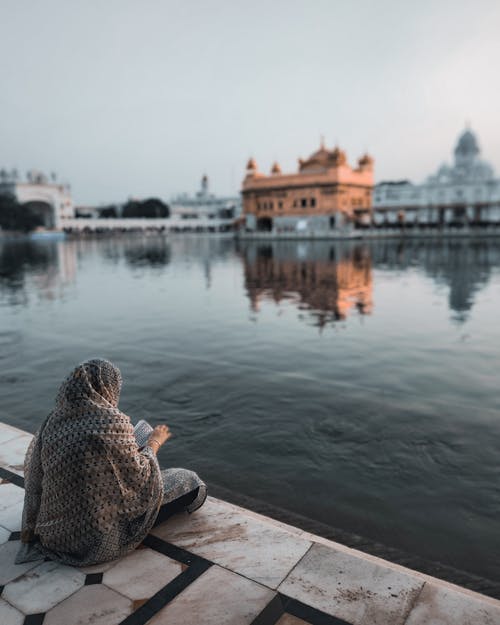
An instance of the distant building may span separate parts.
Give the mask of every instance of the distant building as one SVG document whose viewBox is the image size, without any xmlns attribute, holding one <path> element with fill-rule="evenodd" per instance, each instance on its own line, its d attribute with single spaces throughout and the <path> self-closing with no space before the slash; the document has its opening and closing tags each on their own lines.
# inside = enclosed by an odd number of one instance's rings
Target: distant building
<svg viewBox="0 0 500 625">
<path fill-rule="evenodd" d="M 209 178 L 205 175 L 202 177 L 200 190 L 193 196 L 186 194 L 182 194 L 173 198 L 170 203 L 171 216 L 183 219 L 199 219 L 203 218 L 214 219 L 237 219 L 241 213 L 241 199 L 237 196 L 217 196 L 211 193 L 209 189 Z"/>
<path fill-rule="evenodd" d="M 0 193 L 8 193 L 14 195 L 19 203 L 28 206 L 42 217 L 45 228 L 52 229 L 59 229 L 64 227 L 65 220 L 73 218 L 75 214 L 73 201 L 71 195 L 69 185 L 57 183 L 55 174 L 51 174 L 51 179 L 39 171 L 33 170 L 29 171 L 25 181 L 21 181 L 16 171 L 8 172 L 0 170 Z"/>
<path fill-rule="evenodd" d="M 444 164 L 421 185 L 415 185 L 408 180 L 380 182 L 375 186 L 373 200 L 373 222 L 376 226 L 417 225 L 443 226 L 486 225 L 500 223 L 500 180 L 495 177 L 493 169 L 490 164 L 480 159 L 480 151 L 476 137 L 471 130 L 466 129 L 459 138 L 454 151 L 454 165 Z"/>
<path fill-rule="evenodd" d="M 249 160 L 242 188 L 243 206 L 247 229 L 278 232 L 283 231 L 323 231 L 339 229 L 357 223 L 369 222 L 371 218 L 371 211 L 373 180 L 373 159 L 366 154 L 358 160 L 357 168 L 353 168 L 348 164 L 345 152 L 338 148 L 329 151 L 322 143 L 319 149 L 306 160 L 299 159 L 299 168 L 297 173 L 283 174 L 278 163 L 274 163 L 269 176 L 260 172 L 254 159 Z"/>
</svg>

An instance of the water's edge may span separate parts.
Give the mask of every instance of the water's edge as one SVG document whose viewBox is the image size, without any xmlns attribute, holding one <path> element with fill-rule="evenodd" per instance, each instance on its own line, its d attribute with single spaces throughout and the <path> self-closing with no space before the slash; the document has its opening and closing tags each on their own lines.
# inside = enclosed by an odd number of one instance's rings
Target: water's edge
<svg viewBox="0 0 500 625">
<path fill-rule="evenodd" d="M 209 494 L 217 498 L 239 506 L 327 539 L 419 572 L 457 585 L 500 600 L 500 582 L 487 579 L 456 568 L 426 559 L 363 537 L 326 524 L 257 499 L 233 491 L 210 482 L 208 486 Z"/>
</svg>

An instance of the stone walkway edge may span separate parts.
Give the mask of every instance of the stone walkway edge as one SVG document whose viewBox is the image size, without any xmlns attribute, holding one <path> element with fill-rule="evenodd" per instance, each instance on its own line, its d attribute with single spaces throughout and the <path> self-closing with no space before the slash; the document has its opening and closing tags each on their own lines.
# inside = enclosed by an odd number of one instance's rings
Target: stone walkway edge
<svg viewBox="0 0 500 625">
<path fill-rule="evenodd" d="M 205 505 L 192 515 L 181 514 L 154 528 L 139 549 L 118 561 L 82 568 L 64 566 L 51 561 L 14 565 L 14 558 L 18 548 L 24 495 L 23 460 L 32 435 L 0 421 L 0 625 L 304 625 L 500 625 L 500 601 L 348 547 L 214 497 L 209 497 Z"/>
</svg>

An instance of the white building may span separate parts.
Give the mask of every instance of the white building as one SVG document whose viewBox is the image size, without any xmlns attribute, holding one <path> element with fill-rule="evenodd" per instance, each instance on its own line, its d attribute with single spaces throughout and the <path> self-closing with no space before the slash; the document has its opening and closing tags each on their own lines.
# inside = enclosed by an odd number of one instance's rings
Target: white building
<svg viewBox="0 0 500 625">
<path fill-rule="evenodd" d="M 221 197 L 210 193 L 208 176 L 204 175 L 201 182 L 200 190 L 193 196 L 184 194 L 174 197 L 170 203 L 170 213 L 172 217 L 176 217 L 182 219 L 237 219 L 241 214 L 241 200 L 239 196 L 229 197 Z"/>
<path fill-rule="evenodd" d="M 444 164 L 421 185 L 412 184 L 409 180 L 380 182 L 375 186 L 373 197 L 373 221 L 376 226 L 416 225 L 427 226 L 487 226 L 493 224 L 500 224 L 500 179 L 496 178 L 492 166 L 480 158 L 480 150 L 475 136 L 468 128 L 460 136 L 454 151 L 454 162 L 451 166 Z"/>
<path fill-rule="evenodd" d="M 28 172 L 26 181 L 20 181 L 16 172 L 9 173 L 2 169 L 0 173 L 0 193 L 8 193 L 14 195 L 19 203 L 28 206 L 42 217 L 45 229 L 63 229 L 65 221 L 74 217 L 75 213 L 69 186 L 64 184 L 57 183 L 53 174 L 51 182 L 43 173 L 33 170 Z"/>
</svg>

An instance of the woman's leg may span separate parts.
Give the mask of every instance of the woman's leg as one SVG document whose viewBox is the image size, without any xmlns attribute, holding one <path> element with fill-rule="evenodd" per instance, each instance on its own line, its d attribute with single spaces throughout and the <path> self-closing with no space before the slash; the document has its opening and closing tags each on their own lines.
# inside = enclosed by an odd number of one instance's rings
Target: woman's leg
<svg viewBox="0 0 500 625">
<path fill-rule="evenodd" d="M 197 496 L 186 506 L 189 513 L 193 512 L 202 506 L 206 499 L 207 495 L 207 489 L 206 485 L 199 477 L 196 473 L 190 470 L 179 468 L 169 468 L 161 471 L 164 487 L 163 505 L 173 502 L 190 493 L 197 492 Z"/>
<path fill-rule="evenodd" d="M 173 515 L 186 510 L 188 506 L 194 502 L 198 496 L 199 492 L 199 487 L 193 490 L 180 497 L 162 505 L 159 510 L 154 526 L 156 526 L 169 518 Z"/>
</svg>

